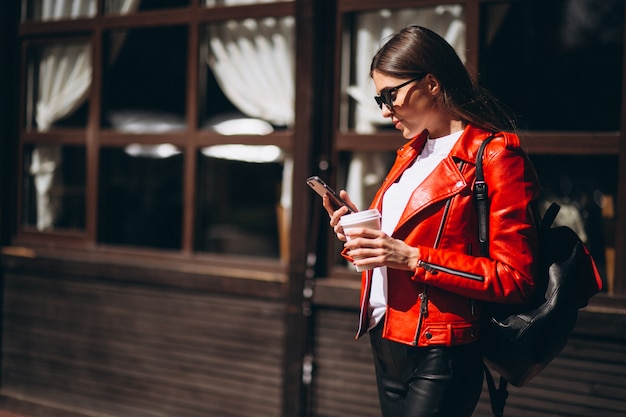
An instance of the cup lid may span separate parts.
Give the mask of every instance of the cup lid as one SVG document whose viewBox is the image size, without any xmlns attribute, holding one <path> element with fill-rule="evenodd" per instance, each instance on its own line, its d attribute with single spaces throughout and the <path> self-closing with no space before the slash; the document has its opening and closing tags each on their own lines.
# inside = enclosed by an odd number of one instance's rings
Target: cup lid
<svg viewBox="0 0 626 417">
<path fill-rule="evenodd" d="M 340 222 L 342 224 L 356 223 L 359 222 L 369 220 L 376 218 L 380 218 L 380 212 L 376 209 L 371 209 L 367 210 L 361 211 L 342 216 Z"/>
</svg>

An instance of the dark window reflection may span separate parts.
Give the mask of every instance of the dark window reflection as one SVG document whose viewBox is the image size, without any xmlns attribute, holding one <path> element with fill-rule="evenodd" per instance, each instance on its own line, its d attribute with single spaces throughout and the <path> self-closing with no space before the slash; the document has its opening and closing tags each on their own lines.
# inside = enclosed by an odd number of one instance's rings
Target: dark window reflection
<svg viewBox="0 0 626 417">
<path fill-rule="evenodd" d="M 618 163 L 617 156 L 565 156 L 533 155 L 531 158 L 537 170 L 543 189 L 543 199 L 548 202 L 554 201 L 562 206 L 555 223 L 571 226 L 585 242 L 598 264 L 599 269 L 605 281 L 612 276 L 614 266 L 612 258 L 615 236 L 615 208 L 617 193 L 617 175 Z"/>
<path fill-rule="evenodd" d="M 185 7 L 189 5 L 189 0 L 143 0 L 140 2 L 139 9 L 141 11 L 152 10 L 168 8 Z"/>
<path fill-rule="evenodd" d="M 29 227 L 33 227 L 40 231 L 65 229 L 70 230 L 84 230 L 85 223 L 85 148 L 78 146 L 39 145 L 24 147 L 24 167 L 22 183 L 23 194 L 22 201 L 22 224 Z"/>
<path fill-rule="evenodd" d="M 197 208 L 196 249 L 199 251 L 279 258 L 279 216 L 283 215 L 280 208 L 281 187 L 283 172 L 283 163 L 277 160 L 266 162 L 250 162 L 238 157 L 236 151 L 229 151 L 226 155 L 207 156 L 199 152 L 198 161 L 198 173 Z"/>
<path fill-rule="evenodd" d="M 131 145 L 125 149 L 113 148 L 101 149 L 98 220 L 98 242 L 169 249 L 177 249 L 181 248 L 182 226 L 182 189 L 183 155 L 175 148 L 168 145 Z"/>
<path fill-rule="evenodd" d="M 139 11 L 137 12 L 172 8 L 186 7 L 189 6 L 189 0 L 141 0 L 136 2 L 139 3 L 130 7 L 128 1 L 122 0 L 104 0 L 105 4 L 105 13 L 111 13 L 113 14 L 125 12 L 125 13 L 132 12 Z"/>
<path fill-rule="evenodd" d="M 521 127 L 536 130 L 577 130 L 608 131 L 619 130 L 621 103 L 621 83 L 623 75 L 624 0 L 533 0 L 517 2 L 485 4 L 482 9 L 482 17 L 485 22 L 481 35 L 480 62 L 480 77 L 484 84 L 520 116 Z"/>
<path fill-rule="evenodd" d="M 185 129 L 185 110 L 187 51 L 187 27 L 155 27 L 109 32 L 107 37 L 108 69 L 104 74 L 102 126 L 112 127 L 118 130 L 136 133 L 143 132 L 159 133 Z"/>
</svg>

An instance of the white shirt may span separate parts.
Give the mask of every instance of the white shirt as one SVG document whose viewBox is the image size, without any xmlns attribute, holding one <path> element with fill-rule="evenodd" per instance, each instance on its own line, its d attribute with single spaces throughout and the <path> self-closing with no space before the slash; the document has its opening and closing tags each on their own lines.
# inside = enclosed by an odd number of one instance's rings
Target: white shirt
<svg viewBox="0 0 626 417">
<path fill-rule="evenodd" d="M 398 181 L 391 185 L 383 196 L 381 230 L 391 236 L 413 192 L 433 171 L 440 162 L 445 159 L 463 132 L 462 130 L 446 136 L 434 139 L 428 139 L 423 150 L 414 163 L 404 171 Z M 369 301 L 370 329 L 376 326 L 385 314 L 387 294 L 387 267 L 380 267 L 373 270 L 371 291 Z"/>
</svg>

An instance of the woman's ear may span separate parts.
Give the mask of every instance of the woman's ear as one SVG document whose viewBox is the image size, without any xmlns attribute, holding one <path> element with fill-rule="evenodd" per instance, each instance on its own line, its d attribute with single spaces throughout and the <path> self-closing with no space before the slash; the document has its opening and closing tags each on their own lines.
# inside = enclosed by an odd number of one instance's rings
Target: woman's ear
<svg viewBox="0 0 626 417">
<path fill-rule="evenodd" d="M 428 90 L 433 96 L 439 94 L 440 90 L 440 85 L 439 81 L 436 77 L 431 74 L 426 75 L 426 79 Z"/>
</svg>

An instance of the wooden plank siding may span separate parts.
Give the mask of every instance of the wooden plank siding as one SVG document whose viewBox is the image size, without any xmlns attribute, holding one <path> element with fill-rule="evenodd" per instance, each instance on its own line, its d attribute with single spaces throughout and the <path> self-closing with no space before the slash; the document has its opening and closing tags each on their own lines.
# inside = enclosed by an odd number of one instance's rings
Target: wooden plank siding
<svg viewBox="0 0 626 417">
<path fill-rule="evenodd" d="M 2 396 L 90 415 L 148 417 L 165 416 L 188 417 L 240 417 L 279 416 L 281 411 L 282 367 L 284 337 L 283 302 L 236 296 L 91 280 L 82 281 L 41 275 L 5 273 L 4 286 L 2 369 Z"/>
<path fill-rule="evenodd" d="M 79 276 L 51 274 L 38 269 L 13 268 L 4 272 L 1 410 L 19 417 L 282 417 L 284 351 L 289 348 L 285 327 L 284 300 L 240 293 L 230 294 Z M 626 316 L 582 312 L 575 333 L 562 353 L 544 372 L 524 388 L 510 387 L 510 395 L 505 412 L 505 417 L 626 417 Z M 320 282 L 313 314 L 312 352 L 313 356 L 313 377 L 304 414 L 308 417 L 380 417 L 368 337 L 354 340 L 357 312 L 352 301 L 357 301 L 357 288 L 326 287 Z M 491 417 L 486 386 L 474 417 Z M 343 296 L 338 300 L 324 295 Z"/>
<path fill-rule="evenodd" d="M 505 410 L 505 417 L 626 417 L 626 346 L 623 328 L 606 337 L 591 336 L 586 327 L 592 326 L 598 315 L 581 314 L 578 325 L 563 352 L 538 376 L 526 386 L 520 388 L 511 386 L 509 397 Z M 355 311 L 325 307 L 316 310 L 315 369 L 312 400 L 313 417 L 341 417 L 345 416 L 380 417 L 376 393 L 374 373 L 368 337 L 354 341 L 357 318 Z M 482 396 L 474 417 L 492 417 L 486 384 L 484 384 Z M 625 321 L 613 317 L 605 317 L 617 323 Z"/>
<path fill-rule="evenodd" d="M 314 346 L 313 350 L 314 358 L 314 366 L 311 408 L 311 415 L 315 417 L 343 417 L 348 416 L 371 417 L 380 417 L 372 356 L 368 337 L 363 337 L 358 340 L 354 339 L 358 317 L 358 313 L 354 311 L 335 310 L 330 308 L 316 309 Z"/>
</svg>

